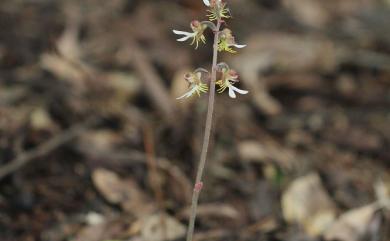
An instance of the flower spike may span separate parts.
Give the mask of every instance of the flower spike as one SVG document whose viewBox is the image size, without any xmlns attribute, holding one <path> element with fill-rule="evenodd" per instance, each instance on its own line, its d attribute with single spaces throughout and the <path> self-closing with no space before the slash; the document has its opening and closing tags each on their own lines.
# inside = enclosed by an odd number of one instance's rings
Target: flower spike
<svg viewBox="0 0 390 241">
<path fill-rule="evenodd" d="M 200 68 L 191 73 L 189 73 L 184 76 L 185 80 L 189 83 L 189 90 L 183 95 L 175 99 L 179 99 L 188 98 L 195 94 L 196 93 L 199 97 L 201 93 L 206 93 L 208 90 L 208 86 L 202 82 L 202 73 L 208 73 L 208 71 L 202 68 Z"/>
<path fill-rule="evenodd" d="M 203 93 L 207 92 L 209 88 L 213 91 L 209 93 L 206 122 L 205 120 L 204 135 L 201 153 L 194 186 L 186 240 L 193 241 L 194 230 L 197 212 L 198 200 L 203 185 L 202 178 L 204 172 L 207 159 L 207 154 L 211 137 L 211 132 L 213 128 L 213 117 L 215 101 L 215 91 L 220 93 L 228 89 L 229 98 L 236 98 L 237 94 L 247 94 L 248 90 L 243 90 L 233 86 L 239 81 L 237 72 L 233 70 L 225 63 L 218 63 L 218 51 L 226 51 L 236 53 L 232 48 L 244 48 L 246 45 L 237 44 L 230 30 L 222 27 L 226 25 L 226 20 L 232 17 L 225 0 L 202 0 L 206 7 L 208 20 L 203 22 L 195 21 L 191 22 L 191 26 L 192 32 L 188 32 L 173 30 L 174 33 L 181 36 L 176 41 L 181 41 L 192 40 L 191 44 L 195 44 L 197 49 L 200 41 L 205 42 L 204 31 L 208 28 L 213 31 L 214 38 L 212 56 L 212 64 L 210 74 L 204 69 L 198 69 L 183 76 L 189 85 L 186 93 L 176 99 L 188 98 L 196 94 L 199 96 Z"/>
</svg>

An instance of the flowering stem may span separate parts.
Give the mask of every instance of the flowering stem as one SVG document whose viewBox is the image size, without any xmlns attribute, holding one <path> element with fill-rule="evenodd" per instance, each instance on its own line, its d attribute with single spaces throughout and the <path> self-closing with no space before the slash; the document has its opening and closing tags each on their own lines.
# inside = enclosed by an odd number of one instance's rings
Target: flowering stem
<svg viewBox="0 0 390 241">
<path fill-rule="evenodd" d="M 211 76 L 209 97 L 208 104 L 208 108 L 205 126 L 205 130 L 200 159 L 198 166 L 195 184 L 193 192 L 190 218 L 188 228 L 186 241 L 192 241 L 193 237 L 197 209 L 200 192 L 203 186 L 202 179 L 206 162 L 211 133 L 213 116 L 214 109 L 215 95 L 215 87 L 217 72 L 218 47 L 219 37 L 219 33 L 222 21 L 218 20 L 216 28 L 214 31 L 213 57 L 212 66 L 212 72 Z"/>
</svg>

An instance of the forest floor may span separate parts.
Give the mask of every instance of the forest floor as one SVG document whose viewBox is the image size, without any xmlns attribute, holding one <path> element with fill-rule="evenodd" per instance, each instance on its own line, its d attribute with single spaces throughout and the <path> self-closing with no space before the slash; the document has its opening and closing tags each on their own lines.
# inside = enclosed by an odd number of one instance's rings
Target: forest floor
<svg viewBox="0 0 390 241">
<path fill-rule="evenodd" d="M 207 96 L 181 101 L 174 99 L 186 91 L 187 85 L 183 79 L 185 73 L 197 67 L 210 68 L 211 40 L 197 50 L 185 43 L 178 43 L 171 29 L 187 30 L 191 19 L 204 19 L 205 10 L 202 1 L 70 0 L 1 0 L 0 7 L 0 241 L 139 241 L 184 240 L 194 179 L 201 147 L 207 102 Z M 240 86 L 250 93 L 231 100 L 226 93 L 217 95 L 213 136 L 199 208 L 195 240 L 253 241 L 257 240 L 278 241 L 354 240 L 390 241 L 390 29 L 390 6 L 388 1 L 362 0 L 297 1 L 283 0 L 230 0 L 233 17 L 227 25 L 235 31 L 237 42 L 249 45 L 237 54 L 220 54 L 220 60 L 226 62 L 240 74 Z"/>
</svg>

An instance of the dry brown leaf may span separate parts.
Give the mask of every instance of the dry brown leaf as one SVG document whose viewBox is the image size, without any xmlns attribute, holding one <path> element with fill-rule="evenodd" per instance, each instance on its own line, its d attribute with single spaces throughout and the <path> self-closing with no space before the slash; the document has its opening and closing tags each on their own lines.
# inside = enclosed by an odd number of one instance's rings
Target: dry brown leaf
<svg viewBox="0 0 390 241">
<path fill-rule="evenodd" d="M 86 150 L 87 153 L 99 155 L 99 153 L 109 152 L 114 150 L 116 145 L 120 144 L 122 140 L 121 136 L 117 133 L 113 131 L 109 130 L 91 130 L 84 135 L 78 140 L 79 142 L 79 146 L 82 150 Z"/>
<path fill-rule="evenodd" d="M 122 179 L 115 173 L 111 171 L 101 168 L 94 170 L 92 175 L 92 179 L 96 187 L 106 200 L 113 204 L 118 204 L 126 211 L 138 216 L 142 216 L 149 213 L 154 209 L 153 205 L 149 202 L 142 192 L 138 186 L 136 182 L 131 179 Z"/>
<path fill-rule="evenodd" d="M 114 96 L 117 101 L 122 104 L 128 103 L 126 102 L 133 97 L 140 91 L 141 87 L 141 81 L 133 75 L 123 72 L 112 72 L 105 74 L 106 81 L 109 87 L 111 87 L 114 91 L 115 92 L 113 96 Z"/>
<path fill-rule="evenodd" d="M 321 1 L 311 0 L 284 0 L 283 2 L 286 8 L 291 11 L 296 18 L 301 22 L 310 26 L 317 27 L 322 27 L 330 20 L 330 16 L 326 9 L 321 5 Z"/>
<path fill-rule="evenodd" d="M 95 225 L 88 226 L 82 229 L 76 236 L 72 241 L 101 241 L 106 231 L 107 225 L 107 223 L 103 222 L 105 223 L 102 223 Z"/>
<path fill-rule="evenodd" d="M 310 70 L 333 70 L 337 64 L 336 46 L 332 41 L 322 36 L 316 35 L 309 35 L 304 38 L 300 35 L 281 32 L 266 32 L 268 33 L 256 34 L 248 40 L 248 49 L 243 51 L 243 53 L 239 56 L 237 61 L 243 61 L 242 65 L 249 61 L 248 57 L 253 60 L 253 57 L 257 56 L 258 60 L 254 62 L 258 62 L 262 59 L 263 63 L 257 63 L 258 67 L 257 71 L 263 71 L 270 67 L 276 67 L 281 70 L 287 71 L 292 70 L 296 72 L 301 70 L 302 72 Z"/>
<path fill-rule="evenodd" d="M 240 55 L 229 60 L 241 75 L 242 82 L 251 91 L 251 95 L 256 106 L 264 113 L 270 115 L 274 115 L 279 114 L 282 110 L 281 104 L 269 94 L 269 88 L 261 75 L 268 69 L 273 68 L 283 71 L 287 71 L 291 70 L 304 72 L 310 70 L 333 70 L 336 64 L 336 50 L 334 44 L 327 39 L 319 36 L 308 36 L 302 40 L 302 35 L 277 32 L 266 32 L 268 33 L 257 34 L 247 41 L 248 47 L 242 51 Z"/>
<path fill-rule="evenodd" d="M 282 209 L 285 220 L 289 222 L 295 222 L 303 226 L 303 227 L 308 234 L 314 236 L 319 235 L 330 226 L 335 219 L 336 213 L 335 205 L 322 185 L 320 178 L 316 172 L 297 179 L 293 182 L 287 190 L 283 193 L 282 200 Z"/>
<path fill-rule="evenodd" d="M 336 19 L 339 23 L 343 18 L 352 16 L 367 10 L 372 6 L 373 1 L 365 0 L 345 0 L 341 1 L 337 0 L 329 0 L 325 1 L 319 0 L 282 0 L 283 4 L 295 17 L 298 21 L 306 25 L 313 27 L 319 28 L 324 27 L 329 23 Z"/>
<path fill-rule="evenodd" d="M 390 177 L 388 176 L 386 176 L 382 179 L 377 181 L 374 186 L 375 191 L 378 202 L 381 206 L 390 210 Z"/>
<path fill-rule="evenodd" d="M 325 240 L 355 241 L 359 241 L 368 234 L 370 226 L 370 222 L 373 220 L 375 212 L 379 209 L 377 204 L 371 204 L 369 205 L 355 209 L 349 211 L 340 216 L 324 234 Z"/>
<path fill-rule="evenodd" d="M 57 48 L 60 54 L 67 59 L 72 60 L 79 60 L 82 54 L 78 39 L 79 28 L 79 24 L 77 20 L 70 23 L 69 23 L 62 35 L 58 40 L 57 43 Z"/>
<path fill-rule="evenodd" d="M 85 89 L 84 81 L 85 75 L 81 69 L 76 67 L 76 66 L 62 57 L 58 55 L 50 53 L 43 53 L 40 58 L 40 64 L 42 68 L 50 72 L 58 78 L 65 80 L 71 84 L 74 88 L 76 90 L 80 91 L 84 91 Z"/>
<path fill-rule="evenodd" d="M 286 148 L 275 145 L 275 143 L 269 143 L 271 144 L 265 143 L 265 144 L 255 141 L 242 141 L 238 146 L 238 151 L 241 159 L 245 161 L 264 162 L 274 162 L 281 166 L 281 167 L 288 168 L 292 166 L 294 162 L 295 157 L 294 152 Z"/>
<path fill-rule="evenodd" d="M 264 233 L 272 231 L 278 228 L 279 224 L 275 217 L 271 216 L 264 218 L 261 220 L 251 225 L 247 228 L 245 229 L 245 233 L 248 233 L 264 232 Z"/>
<path fill-rule="evenodd" d="M 264 146 L 260 143 L 256 141 L 244 141 L 239 144 L 238 149 L 240 157 L 243 160 L 248 160 L 263 161 L 269 157 L 267 151 Z"/>
<path fill-rule="evenodd" d="M 55 130 L 58 128 L 57 126 L 51 118 L 48 112 L 43 108 L 41 107 L 36 109 L 31 113 L 30 120 L 30 124 L 33 130 Z"/>
<path fill-rule="evenodd" d="M 141 235 L 144 241 L 155 241 L 172 240 L 183 237 L 185 235 L 186 229 L 184 225 L 179 222 L 174 218 L 166 214 L 155 214 L 147 217 L 143 220 L 143 225 L 141 231 Z"/>
</svg>

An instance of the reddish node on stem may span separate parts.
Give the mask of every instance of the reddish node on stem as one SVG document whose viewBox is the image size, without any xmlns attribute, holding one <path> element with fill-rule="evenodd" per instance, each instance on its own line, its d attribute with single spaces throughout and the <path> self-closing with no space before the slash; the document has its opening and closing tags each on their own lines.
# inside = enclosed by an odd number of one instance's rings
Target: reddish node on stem
<svg viewBox="0 0 390 241">
<path fill-rule="evenodd" d="M 203 186 L 203 182 L 200 182 L 196 183 L 194 187 L 194 191 L 199 192 L 200 192 Z"/>
</svg>

